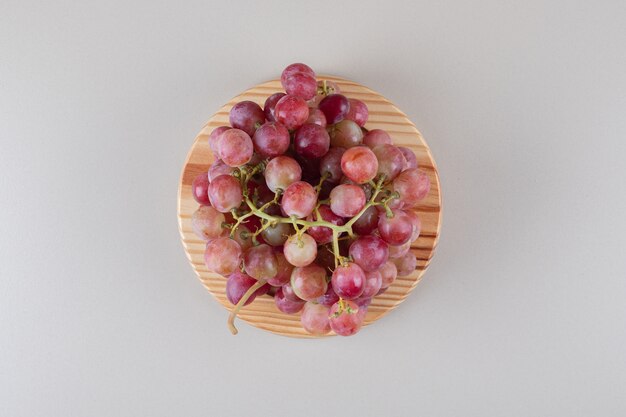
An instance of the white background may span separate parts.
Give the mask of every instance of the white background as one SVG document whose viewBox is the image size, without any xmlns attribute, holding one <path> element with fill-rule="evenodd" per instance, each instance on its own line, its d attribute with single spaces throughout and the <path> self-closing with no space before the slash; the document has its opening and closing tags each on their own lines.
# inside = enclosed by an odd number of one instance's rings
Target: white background
<svg viewBox="0 0 626 417">
<path fill-rule="evenodd" d="M 0 0 L 0 415 L 5 416 L 451 416 L 622 416 L 626 414 L 626 185 L 626 3 L 622 1 L 308 1 L 217 2 Z M 238 337 L 228 334 L 225 312 L 202 287 L 187 262 L 178 236 L 175 207 L 180 170 L 194 137 L 208 117 L 233 96 L 259 82 L 277 77 L 284 66 L 295 61 L 307 62 L 319 72 L 352 78 L 387 96 L 409 115 L 428 140 L 440 170 L 444 200 L 444 228 L 436 256 L 422 283 L 402 306 L 355 337 L 300 341 L 276 336 L 241 323 Z"/>
</svg>

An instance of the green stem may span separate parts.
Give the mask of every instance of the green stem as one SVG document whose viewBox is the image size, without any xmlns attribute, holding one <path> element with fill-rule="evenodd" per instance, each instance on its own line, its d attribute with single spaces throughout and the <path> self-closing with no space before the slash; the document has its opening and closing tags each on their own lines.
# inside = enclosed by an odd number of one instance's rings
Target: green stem
<svg viewBox="0 0 626 417">
<path fill-rule="evenodd" d="M 250 287 L 231 311 L 228 320 L 228 326 L 232 334 L 235 335 L 239 332 L 234 325 L 234 321 L 238 313 L 246 302 L 252 295 L 256 290 L 265 285 L 266 281 L 264 280 L 258 280 L 254 285 Z"/>
</svg>

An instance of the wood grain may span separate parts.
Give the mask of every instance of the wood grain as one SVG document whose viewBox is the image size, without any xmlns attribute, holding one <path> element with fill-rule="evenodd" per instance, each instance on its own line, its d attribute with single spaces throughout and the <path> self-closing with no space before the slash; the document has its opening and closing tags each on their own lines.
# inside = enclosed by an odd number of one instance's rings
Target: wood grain
<svg viewBox="0 0 626 417">
<path fill-rule="evenodd" d="M 420 168 L 427 173 L 431 181 L 430 195 L 415 209 L 422 221 L 422 234 L 412 245 L 412 251 L 418 259 L 416 271 L 409 276 L 398 278 L 386 292 L 374 298 L 366 316 L 365 325 L 371 324 L 399 305 L 420 281 L 433 255 L 440 233 L 441 211 L 441 196 L 436 164 L 422 135 L 404 113 L 381 95 L 355 82 L 331 76 L 323 76 L 319 78 L 335 81 L 347 97 L 362 100 L 369 107 L 369 119 L 365 127 L 369 129 L 379 128 L 387 131 L 393 139 L 394 144 L 408 147 L 415 152 Z M 178 192 L 178 217 L 180 233 L 187 257 L 200 280 L 210 293 L 228 310 L 232 308 L 225 295 L 225 278 L 208 271 L 204 264 L 203 258 L 205 243 L 194 235 L 191 226 L 191 216 L 198 206 L 191 194 L 191 183 L 198 174 L 206 172 L 213 158 L 207 143 L 208 134 L 216 127 L 229 124 L 228 115 L 231 107 L 236 103 L 243 100 L 255 101 L 262 106 L 266 98 L 274 92 L 283 91 L 279 79 L 254 86 L 231 100 L 212 116 L 195 139 L 183 168 Z M 263 329 L 282 335 L 296 337 L 313 337 L 302 329 L 298 315 L 287 315 L 276 309 L 272 297 L 265 295 L 242 309 L 238 320 L 240 331 L 242 326 L 241 320 Z M 221 331 L 229 335 L 226 325 L 227 314 L 224 314 L 224 327 Z"/>
</svg>

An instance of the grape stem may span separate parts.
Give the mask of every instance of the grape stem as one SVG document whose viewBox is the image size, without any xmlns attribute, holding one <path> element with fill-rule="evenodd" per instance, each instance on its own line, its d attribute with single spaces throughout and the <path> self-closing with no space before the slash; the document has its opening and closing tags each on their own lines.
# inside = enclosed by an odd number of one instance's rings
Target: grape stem
<svg viewBox="0 0 626 417">
<path fill-rule="evenodd" d="M 235 335 L 239 332 L 238 331 L 234 324 L 234 321 L 238 313 L 253 293 L 261 287 L 266 284 L 266 280 L 259 279 L 255 284 L 250 287 L 231 311 L 228 320 L 228 326 L 232 334 Z"/>
</svg>

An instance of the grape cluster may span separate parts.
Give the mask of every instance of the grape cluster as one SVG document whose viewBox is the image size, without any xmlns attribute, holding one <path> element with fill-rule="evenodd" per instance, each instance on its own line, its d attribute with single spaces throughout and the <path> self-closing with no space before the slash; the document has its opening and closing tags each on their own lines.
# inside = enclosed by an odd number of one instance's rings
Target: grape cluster
<svg viewBox="0 0 626 417">
<path fill-rule="evenodd" d="M 193 232 L 206 241 L 205 262 L 208 269 L 227 277 L 226 296 L 234 306 L 229 319 L 230 330 L 235 334 L 234 319 L 240 308 L 263 294 L 273 295 L 278 310 L 288 314 L 301 313 L 301 325 L 310 334 L 322 335 L 332 331 L 345 337 L 359 331 L 372 298 L 386 290 L 398 276 L 409 275 L 416 267 L 416 258 L 410 251 L 410 245 L 420 234 L 421 222 L 412 208 L 428 194 L 430 187 L 429 177 L 418 168 L 416 157 L 410 149 L 393 145 L 389 134 L 379 129 L 367 130 L 368 108 L 362 101 L 342 95 L 338 86 L 330 80 L 317 80 L 315 72 L 306 65 L 298 63 L 287 66 L 280 77 L 286 93 L 278 92 L 268 97 L 263 108 L 251 101 L 239 102 L 232 107 L 229 117 L 230 125 L 216 128 L 207 139 L 216 161 L 193 181 L 192 194 L 200 206 L 192 217 Z"/>
</svg>

